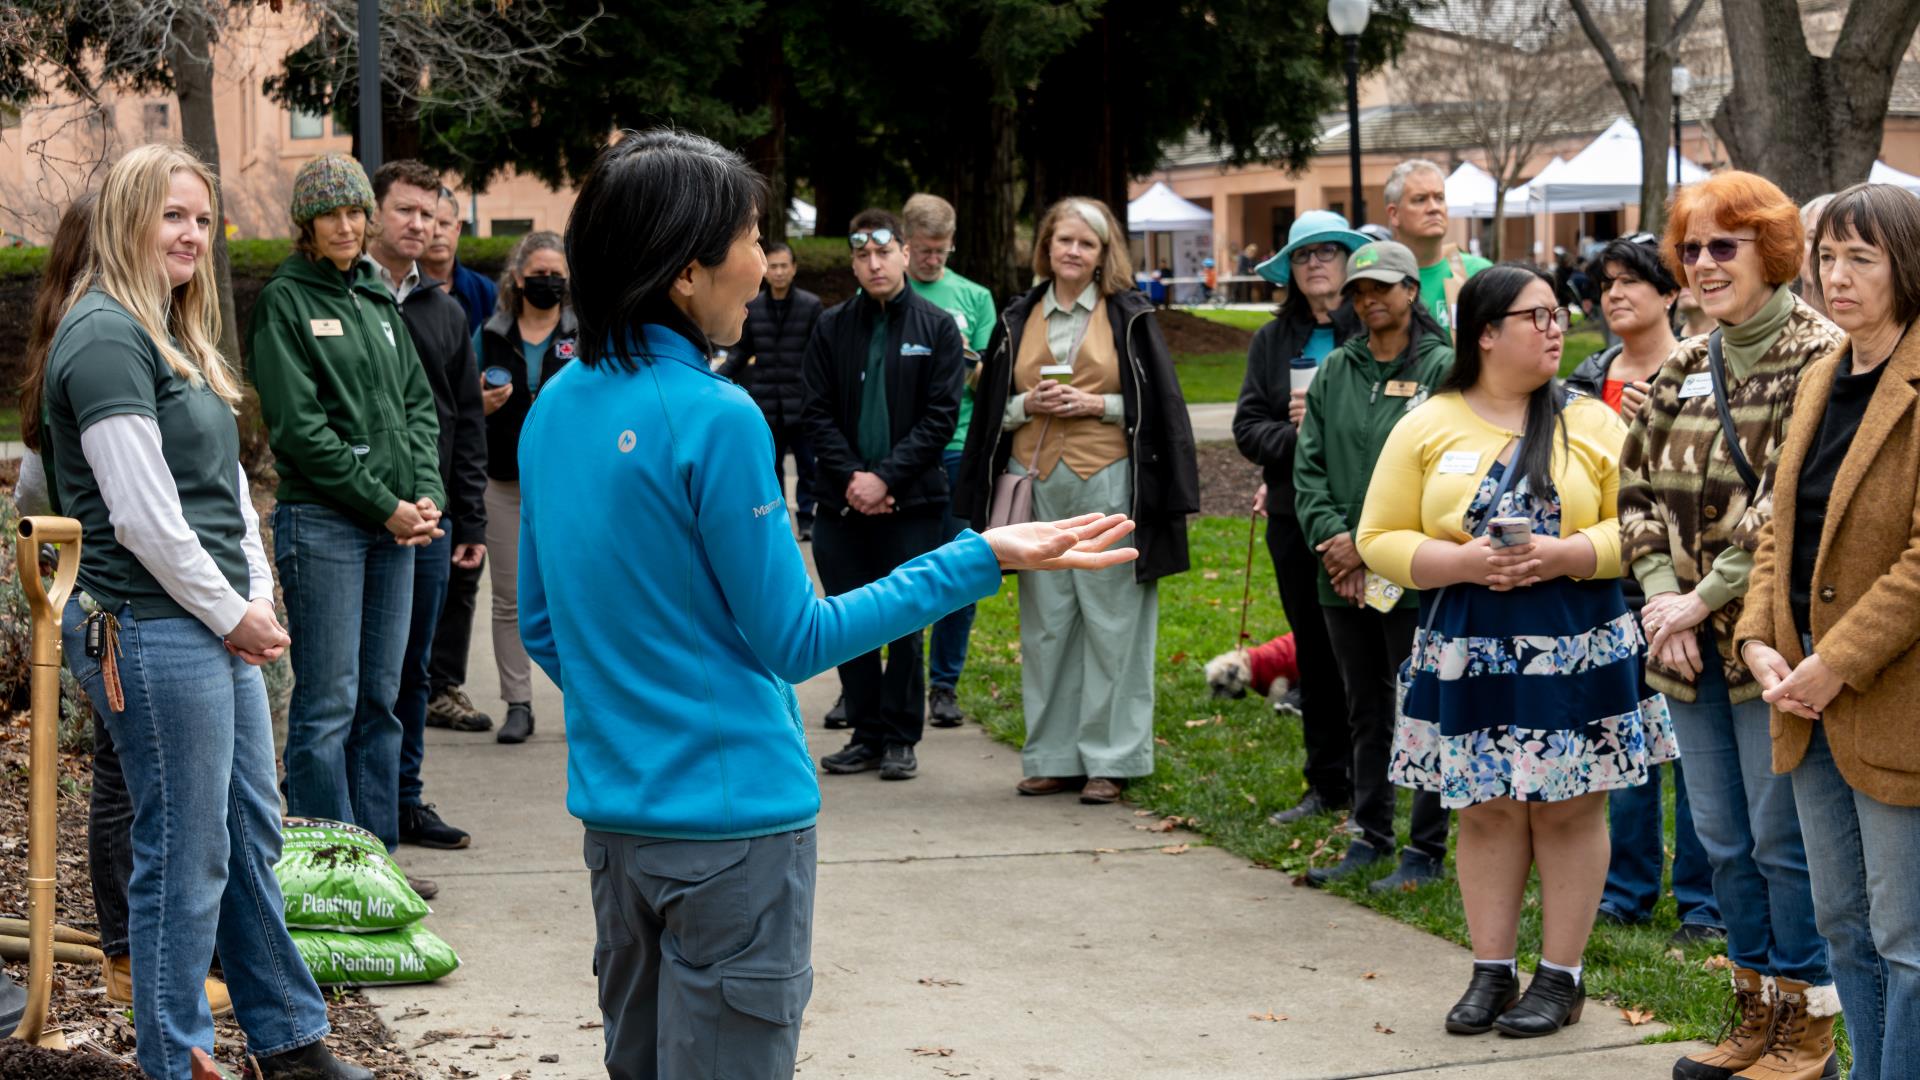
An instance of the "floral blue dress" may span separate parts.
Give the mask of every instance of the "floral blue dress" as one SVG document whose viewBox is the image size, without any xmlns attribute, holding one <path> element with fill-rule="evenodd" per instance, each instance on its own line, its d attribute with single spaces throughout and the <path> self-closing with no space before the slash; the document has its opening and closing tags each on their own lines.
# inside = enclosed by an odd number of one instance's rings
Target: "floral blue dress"
<svg viewBox="0 0 1920 1080">
<path fill-rule="evenodd" d="M 1503 797 L 1521 801 L 1554 801 L 1645 784 L 1653 767 L 1679 756 L 1664 695 L 1641 698 L 1640 674 L 1647 641 L 1624 600 L 1618 579 L 1578 581 L 1562 578 L 1503 593 L 1468 584 L 1422 594 L 1422 625 L 1400 677 L 1400 704 L 1390 776 L 1400 786 L 1438 792 L 1449 809 Z M 1491 506 L 1506 466 L 1496 463 L 1467 511 L 1463 525 L 1474 533 L 1489 516 L 1528 516 L 1536 534 L 1561 535 L 1558 494 L 1536 499 L 1524 478 Z"/>
</svg>

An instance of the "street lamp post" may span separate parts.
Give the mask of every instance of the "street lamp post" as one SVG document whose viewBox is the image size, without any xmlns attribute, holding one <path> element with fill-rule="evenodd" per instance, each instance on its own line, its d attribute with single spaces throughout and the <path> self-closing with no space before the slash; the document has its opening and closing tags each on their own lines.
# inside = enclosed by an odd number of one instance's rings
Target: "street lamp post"
<svg viewBox="0 0 1920 1080">
<path fill-rule="evenodd" d="M 1359 38 L 1368 24 L 1370 13 L 1370 0 L 1328 0 L 1328 20 L 1335 33 L 1344 39 L 1346 46 L 1345 63 L 1349 132 L 1350 183 L 1352 207 L 1351 224 L 1356 228 L 1366 223 L 1366 207 L 1361 177 L 1359 117 L 1357 91 L 1359 60 Z"/>
<path fill-rule="evenodd" d="M 1671 81 L 1673 105 L 1673 144 L 1674 148 L 1673 181 L 1672 187 L 1675 192 L 1681 183 L 1681 164 L 1682 144 L 1681 121 L 1681 100 L 1691 89 L 1691 74 L 1684 65 L 1675 65 L 1671 72 Z"/>
<path fill-rule="evenodd" d="M 359 0 L 357 8 L 358 58 L 358 133 L 360 137 L 360 159 L 363 167 L 370 176 L 382 164 L 380 84 L 379 10 L 377 0 Z"/>
</svg>

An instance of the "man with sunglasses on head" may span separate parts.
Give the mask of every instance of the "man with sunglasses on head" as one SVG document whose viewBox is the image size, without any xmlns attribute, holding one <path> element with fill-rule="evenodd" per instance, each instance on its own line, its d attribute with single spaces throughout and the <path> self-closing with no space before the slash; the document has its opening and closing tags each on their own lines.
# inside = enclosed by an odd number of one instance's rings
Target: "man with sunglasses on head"
<svg viewBox="0 0 1920 1080">
<path fill-rule="evenodd" d="M 1409 159 L 1395 166 L 1384 185 L 1387 220 L 1393 239 L 1411 249 L 1419 266 L 1420 300 L 1438 325 L 1451 335 L 1458 294 L 1467 279 L 1493 265 L 1489 260 L 1462 251 L 1458 245 L 1446 241 L 1449 219 L 1445 196 L 1445 174 L 1438 164 L 1426 159 Z"/>
<path fill-rule="evenodd" d="M 814 554 L 821 581 L 829 596 L 846 593 L 883 578 L 900 565 L 939 546 L 951 490 L 941 454 L 956 431 L 964 373 L 963 342 L 953 316 L 919 296 L 908 284 L 909 251 L 899 218 L 886 210 L 868 209 L 853 218 L 849 236 L 852 269 L 860 287 L 855 296 L 823 313 L 815 327 L 804 361 L 804 423 L 816 457 Z M 882 780 L 906 780 L 918 773 L 914 748 L 922 735 L 926 705 L 919 630 L 888 645 L 884 669 L 879 649 L 839 665 L 845 710 L 854 734 L 846 747 L 820 761 L 828 773 L 847 774 L 879 769 Z"/>
</svg>

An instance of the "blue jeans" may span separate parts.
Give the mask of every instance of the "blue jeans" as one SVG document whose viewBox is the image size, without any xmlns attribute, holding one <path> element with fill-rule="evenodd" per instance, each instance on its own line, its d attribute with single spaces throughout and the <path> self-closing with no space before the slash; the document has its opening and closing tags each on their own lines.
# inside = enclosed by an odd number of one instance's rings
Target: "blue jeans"
<svg viewBox="0 0 1920 1080">
<path fill-rule="evenodd" d="M 411 601 L 416 548 L 399 546 L 385 529 L 366 527 L 333 510 L 316 504 L 282 502 L 274 509 L 275 557 L 285 597 L 295 680 L 289 711 L 285 757 L 288 814 L 344 821 L 370 830 L 392 849 L 398 845 L 398 777 L 403 729 L 395 711 L 412 610 Z"/>
<path fill-rule="evenodd" d="M 325 1001 L 286 930 L 282 896 L 272 869 L 281 854 L 279 801 L 274 785 L 273 739 L 264 682 L 259 670 L 226 653 L 223 642 L 195 618 L 140 619 L 121 609 L 119 667 L 125 710 L 110 712 L 97 661 L 84 654 L 84 614 L 77 600 L 67 605 L 62 628 L 66 661 L 109 729 L 133 806 L 128 906 L 138 1063 L 155 1080 L 187 1080 L 194 1046 L 212 1052 L 215 1032 L 202 987 L 217 948 L 250 1054 L 266 1056 L 313 1043 L 329 1033 Z"/>
<path fill-rule="evenodd" d="M 1623 922 L 1638 923 L 1649 919 L 1660 896 L 1665 849 L 1662 824 L 1661 772 L 1657 769 L 1650 772 L 1647 784 L 1609 792 L 1611 861 L 1600 908 Z M 1694 825 L 1681 761 L 1672 762 L 1675 791 L 1674 827 L 1675 839 L 1671 883 L 1680 923 L 1724 928 L 1712 889 L 1712 871 Z"/>
<path fill-rule="evenodd" d="M 398 806 L 418 806 L 422 803 L 423 785 L 420 774 L 424 753 L 425 720 L 431 687 L 429 663 L 451 576 L 452 537 L 450 533 L 415 551 L 410 631 L 402 663 L 400 689 L 394 710 L 402 728 Z"/>
<path fill-rule="evenodd" d="M 971 630 L 976 614 L 976 606 L 970 604 L 941 618 L 931 628 L 928 650 L 928 681 L 931 687 L 954 689 L 960 679 L 968 652 Z M 969 524 L 955 515 L 950 501 L 942 523 L 940 538 L 942 543 L 952 541 Z M 962 455 L 960 451 L 947 450 L 942 453 L 951 492 L 958 490 L 960 466 Z"/>
<path fill-rule="evenodd" d="M 1707 659 L 1694 704 L 1669 699 L 1673 723 L 1685 767 L 1684 779 L 1697 832 L 1713 871 L 1714 892 L 1727 932 L 1727 957 L 1736 964 L 1757 972 L 1820 985 L 1830 983 L 1827 948 L 1816 927 L 1807 861 L 1791 780 L 1772 773 L 1768 705 L 1759 698 L 1732 706 L 1713 638 L 1703 633 L 1700 652 Z"/>
<path fill-rule="evenodd" d="M 1834 979 L 1844 1008 L 1853 1057 L 1851 1076 L 1858 1080 L 1895 1080 L 1910 1077 L 1920 1056 L 1920 844 L 1920 808 L 1890 806 L 1853 789 L 1837 771 L 1822 724 L 1816 724 L 1805 758 L 1789 775 L 1806 834 L 1818 926 L 1831 947 Z"/>
</svg>

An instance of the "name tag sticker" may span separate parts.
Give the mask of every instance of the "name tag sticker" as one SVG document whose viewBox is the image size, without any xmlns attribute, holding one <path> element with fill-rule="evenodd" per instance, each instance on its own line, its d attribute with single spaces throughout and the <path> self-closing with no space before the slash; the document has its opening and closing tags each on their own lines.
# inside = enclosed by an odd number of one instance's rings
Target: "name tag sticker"
<svg viewBox="0 0 1920 1080">
<path fill-rule="evenodd" d="M 343 336 L 343 329 L 342 322 L 337 319 L 311 319 L 310 324 L 312 334 L 317 337 L 328 337 Z"/>
<path fill-rule="evenodd" d="M 1683 400 L 1712 394 L 1713 388 L 1711 373 L 1702 372 L 1688 375 L 1684 380 L 1678 394 L 1679 398 Z"/>
<path fill-rule="evenodd" d="M 1407 380 L 1389 380 L 1386 385 L 1385 392 L 1389 397 L 1405 398 L 1415 396 L 1420 390 L 1420 385 L 1417 381 Z"/>
<path fill-rule="evenodd" d="M 1479 453 L 1468 451 L 1454 451 L 1443 454 L 1438 470 L 1440 475 L 1472 475 L 1478 471 Z"/>
</svg>

